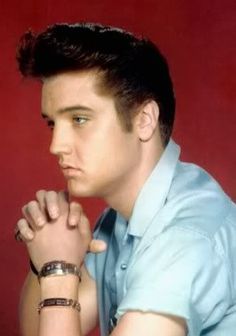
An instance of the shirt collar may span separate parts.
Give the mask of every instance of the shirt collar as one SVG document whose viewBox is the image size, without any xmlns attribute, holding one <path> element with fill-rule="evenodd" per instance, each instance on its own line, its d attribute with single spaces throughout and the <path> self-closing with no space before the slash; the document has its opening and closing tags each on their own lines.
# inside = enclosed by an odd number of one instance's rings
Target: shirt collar
<svg viewBox="0 0 236 336">
<path fill-rule="evenodd" d="M 170 140 L 162 155 L 154 169 L 146 181 L 141 190 L 139 194 L 135 203 L 133 211 L 129 223 L 128 234 L 135 236 L 141 237 L 144 233 L 155 215 L 163 206 L 166 200 L 174 174 L 176 165 L 178 161 L 180 153 L 180 147 L 172 140 Z"/>
</svg>

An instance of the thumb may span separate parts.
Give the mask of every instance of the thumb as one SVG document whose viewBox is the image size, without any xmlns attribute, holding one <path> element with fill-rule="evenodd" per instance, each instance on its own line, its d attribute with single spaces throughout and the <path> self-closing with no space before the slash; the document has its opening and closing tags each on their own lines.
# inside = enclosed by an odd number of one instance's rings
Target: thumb
<svg viewBox="0 0 236 336">
<path fill-rule="evenodd" d="M 107 245 L 104 241 L 100 240 L 96 240 L 94 239 L 90 242 L 89 246 L 88 251 L 94 253 L 99 253 L 105 251 L 107 249 Z"/>
</svg>

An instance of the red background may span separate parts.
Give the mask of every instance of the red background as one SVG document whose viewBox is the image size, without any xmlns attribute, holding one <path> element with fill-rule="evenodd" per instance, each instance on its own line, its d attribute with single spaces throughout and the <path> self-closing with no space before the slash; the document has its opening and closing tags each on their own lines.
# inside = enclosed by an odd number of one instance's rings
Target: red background
<svg viewBox="0 0 236 336">
<path fill-rule="evenodd" d="M 15 48 L 19 37 L 28 27 L 38 30 L 52 23 L 62 21 L 73 22 L 83 20 L 120 26 L 139 34 L 143 34 L 156 41 L 168 58 L 176 89 L 177 101 L 177 116 L 174 136 L 177 142 L 181 144 L 183 153 L 181 158 L 200 164 L 219 180 L 225 190 L 236 200 L 236 156 L 235 146 L 236 114 L 235 110 L 236 102 L 236 2 L 228 0 L 171 0 L 142 0 L 120 0 L 116 2 L 105 0 L 43 0 L 39 1 L 27 0 L 1 0 L 0 5 L 1 46 L 0 59 L 1 153 L 1 194 L 0 255 L 1 261 L 0 290 L 0 334 L 6 336 L 18 336 L 17 305 L 21 284 L 28 268 L 27 259 L 23 246 L 16 244 L 12 237 L 15 224 L 20 215 L 20 209 L 23 204 L 34 197 L 34 192 L 40 188 L 63 189 L 64 183 L 54 159 L 48 154 L 49 134 L 40 118 L 40 89 L 38 85 L 22 79 L 18 73 L 15 59 Z M 83 201 L 92 223 L 103 206 L 101 201 Z"/>
</svg>

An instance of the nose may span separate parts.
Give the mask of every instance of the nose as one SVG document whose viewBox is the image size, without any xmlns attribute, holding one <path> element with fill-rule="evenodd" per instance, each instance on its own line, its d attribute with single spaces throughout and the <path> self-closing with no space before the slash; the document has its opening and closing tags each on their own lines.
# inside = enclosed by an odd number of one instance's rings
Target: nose
<svg viewBox="0 0 236 336">
<path fill-rule="evenodd" d="M 63 128 L 61 128 L 54 126 L 53 132 L 52 134 L 52 138 L 50 146 L 50 150 L 51 154 L 53 154 L 59 156 L 63 154 L 70 154 L 71 152 L 71 142 L 68 136 L 67 132 L 63 131 Z"/>
</svg>

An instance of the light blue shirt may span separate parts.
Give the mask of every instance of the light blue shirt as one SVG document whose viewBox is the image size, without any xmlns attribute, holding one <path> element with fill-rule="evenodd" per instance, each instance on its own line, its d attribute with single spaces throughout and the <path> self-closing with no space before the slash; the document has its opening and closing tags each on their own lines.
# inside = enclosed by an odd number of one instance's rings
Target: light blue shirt
<svg viewBox="0 0 236 336">
<path fill-rule="evenodd" d="M 176 315 L 184 318 L 187 324 L 189 336 L 232 336 L 236 334 L 236 206 L 222 190 L 215 180 L 204 171 L 196 165 L 185 163 L 179 161 L 179 147 L 171 140 L 158 163 L 144 185 L 136 201 L 133 212 L 128 224 L 123 217 L 110 211 L 108 216 L 106 212 L 98 223 L 94 234 L 97 238 L 106 240 L 108 244 L 107 251 L 99 255 L 87 254 L 86 265 L 91 275 L 97 281 L 101 336 L 109 335 L 109 326 L 127 312 L 132 310 Z"/>
</svg>

